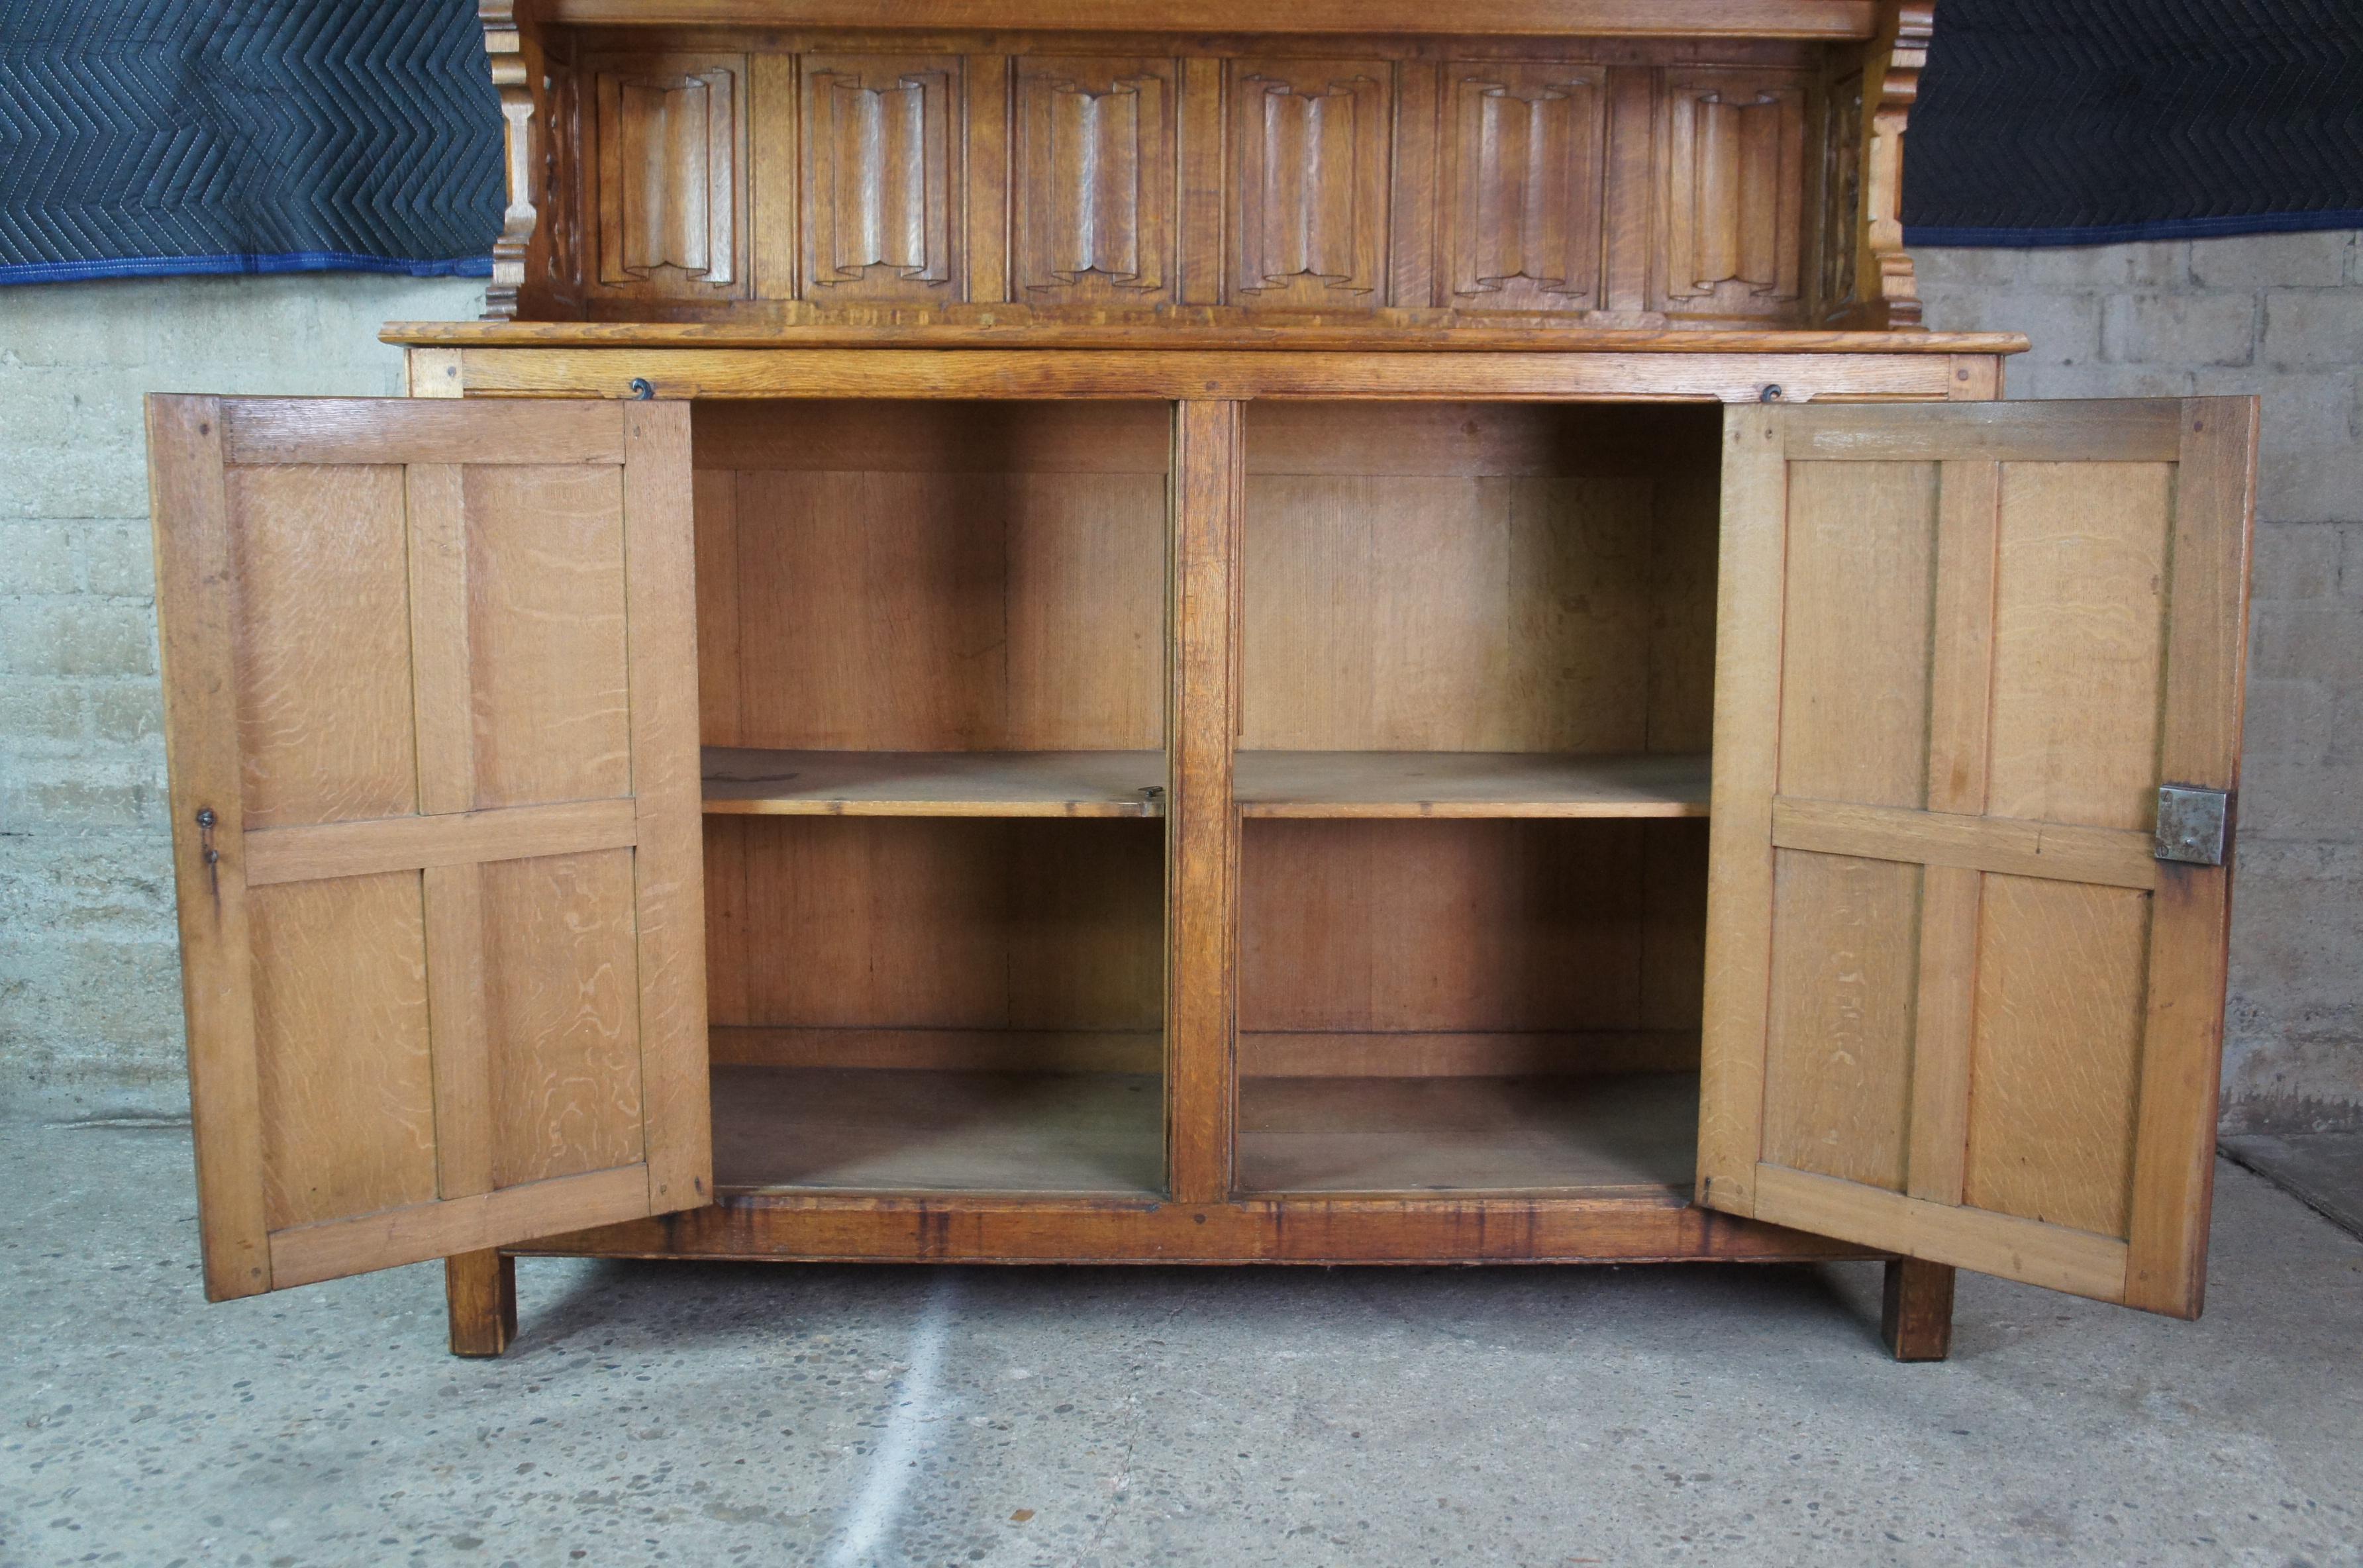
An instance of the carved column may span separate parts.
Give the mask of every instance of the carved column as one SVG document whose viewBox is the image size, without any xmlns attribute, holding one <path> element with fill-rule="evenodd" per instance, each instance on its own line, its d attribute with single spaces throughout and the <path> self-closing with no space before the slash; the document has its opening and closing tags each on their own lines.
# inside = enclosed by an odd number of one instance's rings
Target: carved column
<svg viewBox="0 0 2363 1568">
<path fill-rule="evenodd" d="M 479 12 L 504 122 L 504 161 L 507 197 L 501 230 L 494 244 L 492 279 L 487 290 L 484 320 L 515 319 L 527 274 L 527 260 L 538 221 L 538 128 L 534 122 L 536 101 L 533 84 L 540 72 L 540 50 L 517 24 L 516 0 L 482 0 Z"/>
<path fill-rule="evenodd" d="M 1892 0 L 1884 8 L 1880 35 L 1864 50 L 1862 71 L 1833 84 L 1828 116 L 1828 146 L 1823 172 L 1825 223 L 1820 314 L 1823 325 L 1863 328 L 1915 328 L 1922 323 L 1913 260 L 1904 249 L 1901 208 L 1905 131 L 1934 29 L 1935 0 Z"/>
</svg>

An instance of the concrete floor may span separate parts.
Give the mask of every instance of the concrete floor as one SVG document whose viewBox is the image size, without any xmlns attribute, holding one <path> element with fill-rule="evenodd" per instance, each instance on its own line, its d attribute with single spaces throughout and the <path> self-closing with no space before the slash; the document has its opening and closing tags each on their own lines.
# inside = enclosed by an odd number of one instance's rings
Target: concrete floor
<svg viewBox="0 0 2363 1568">
<path fill-rule="evenodd" d="M 2224 1139 L 2222 1147 L 2235 1163 L 2267 1178 L 2352 1234 L 2363 1235 L 2363 1133 L 2329 1132 L 2284 1135 L 2252 1134 Z"/>
<path fill-rule="evenodd" d="M 2221 1166 L 2209 1316 L 2189 1326 L 1963 1275 L 1953 1361 L 1898 1367 L 1877 1346 L 1877 1267 L 1219 1271 L 924 1269 L 522 1263 L 522 1339 L 505 1361 L 465 1363 L 445 1355 L 439 1268 L 413 1268 L 215 1308 L 201 1301 L 184 1129 L 0 1127 L 7 1384 L 0 1419 L 0 1562 L 272 1564 L 1350 1564 L 2235 1562 L 2363 1563 L 2363 1244 L 2246 1170 Z"/>
</svg>

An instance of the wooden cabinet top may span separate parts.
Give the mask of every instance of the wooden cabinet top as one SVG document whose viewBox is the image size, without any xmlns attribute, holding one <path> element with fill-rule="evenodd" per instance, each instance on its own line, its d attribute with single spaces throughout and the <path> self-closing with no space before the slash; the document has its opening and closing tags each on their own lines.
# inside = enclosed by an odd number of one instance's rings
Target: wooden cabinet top
<svg viewBox="0 0 2363 1568">
<path fill-rule="evenodd" d="M 566 0 L 530 8 L 491 0 L 483 10 L 507 130 L 509 201 L 487 315 L 524 323 L 673 325 L 710 345 L 793 337 L 833 345 L 1021 339 L 1030 346 L 1134 346 L 1169 337 L 1195 344 L 1443 347 L 1476 333 L 1491 347 L 1530 347 L 1538 337 L 1611 333 L 1625 347 L 1706 348 L 1705 333 L 1914 332 L 1920 314 L 1897 209 L 1904 123 L 1934 23 L 1931 5 L 1844 0 L 1483 0 L 1446 9 L 1403 0 L 1316 0 L 1289 7 L 1118 0 Z M 403 342 L 517 341 L 401 328 Z"/>
<path fill-rule="evenodd" d="M 552 24 L 614 26 L 735 25 L 785 28 L 982 28 L 1053 32 L 1127 30 L 1312 34 L 1518 35 L 1536 37 L 1742 37 L 1861 40 L 1876 35 L 1883 8 L 1876 0 L 1465 0 L 1443 9 L 1426 0 L 1303 0 L 1278 12 L 1263 0 L 555 0 L 535 7 L 489 0 L 479 8 L 490 26 L 512 25 L 520 12 Z"/>
</svg>

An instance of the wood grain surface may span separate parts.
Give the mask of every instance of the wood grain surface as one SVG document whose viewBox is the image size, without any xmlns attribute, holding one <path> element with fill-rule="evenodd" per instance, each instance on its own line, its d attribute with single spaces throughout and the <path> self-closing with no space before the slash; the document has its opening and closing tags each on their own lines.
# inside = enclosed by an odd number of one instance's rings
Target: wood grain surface
<svg viewBox="0 0 2363 1568">
<path fill-rule="evenodd" d="M 1759 458 L 1745 481 L 1726 474 L 1725 646 L 1778 659 L 1778 691 L 1719 692 L 1710 980 L 1703 1055 L 1703 1200 L 1943 1263 L 2189 1317 L 2199 1309 L 2222 1012 L 2223 869 L 2157 861 L 2149 834 L 2162 782 L 2231 788 L 2251 490 L 2252 407 L 2241 399 L 1937 409 L 1785 410 L 1733 416 L 1735 441 L 1780 448 L 1782 483 Z M 1753 869 L 1769 847 L 1775 870 L 1769 894 Z M 2194 596 L 2178 597 L 2186 554 Z M 2165 737 L 2197 736 L 2184 756 Z"/>
<path fill-rule="evenodd" d="M 185 840 L 177 846 L 209 1292 L 233 1296 L 513 1242 L 531 1234 L 698 1201 L 709 1191 L 698 904 L 687 411 L 622 412 L 610 405 L 157 398 L 151 405 L 161 619 L 167 630 L 167 716 Z M 655 452 L 631 449 L 640 426 L 670 431 Z"/>
</svg>

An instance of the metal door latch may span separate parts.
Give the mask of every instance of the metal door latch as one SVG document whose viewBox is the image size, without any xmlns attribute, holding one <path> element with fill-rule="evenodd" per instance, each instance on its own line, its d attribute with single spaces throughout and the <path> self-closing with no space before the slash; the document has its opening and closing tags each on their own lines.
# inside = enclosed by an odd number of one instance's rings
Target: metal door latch
<svg viewBox="0 0 2363 1568">
<path fill-rule="evenodd" d="M 194 818 L 201 832 L 200 851 L 202 860 L 206 868 L 211 896 L 218 899 L 220 854 L 215 844 L 215 829 L 218 821 L 216 812 L 209 807 L 200 807 Z"/>
<path fill-rule="evenodd" d="M 2213 866 L 2224 865 L 2229 846 L 2230 800 L 2224 790 L 2169 784 L 2159 788 L 2154 855 L 2158 860 Z"/>
</svg>

